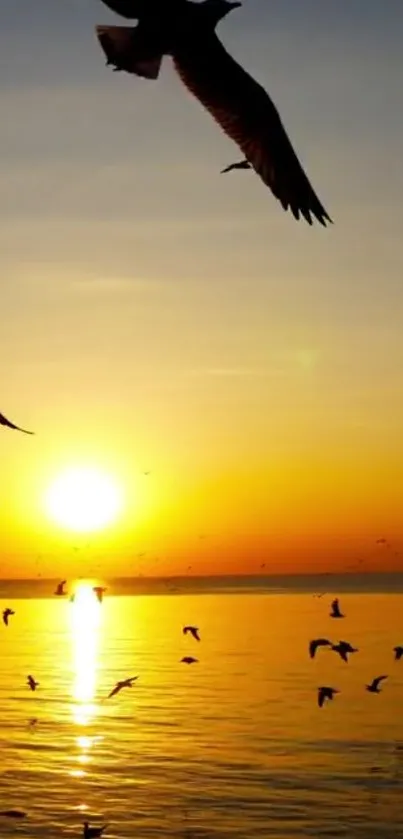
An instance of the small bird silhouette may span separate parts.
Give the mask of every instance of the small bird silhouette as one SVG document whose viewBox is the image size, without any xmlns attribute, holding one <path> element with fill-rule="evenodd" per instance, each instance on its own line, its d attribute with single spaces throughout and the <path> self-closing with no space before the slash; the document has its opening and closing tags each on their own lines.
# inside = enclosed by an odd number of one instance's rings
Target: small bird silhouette
<svg viewBox="0 0 403 839">
<path fill-rule="evenodd" d="M 318 638 L 310 641 L 309 646 L 309 654 L 312 659 L 315 657 L 316 652 L 319 647 L 324 646 L 331 646 L 332 642 L 327 639 L 323 638 Z"/>
<path fill-rule="evenodd" d="M 9 608 L 6 608 L 3 612 L 3 616 L 2 614 L 4 624 L 7 626 L 9 625 L 9 617 L 15 615 L 15 611 Z"/>
<path fill-rule="evenodd" d="M 336 694 L 340 692 L 339 690 L 331 687 L 323 686 L 318 688 L 318 704 L 321 709 L 326 700 L 332 700 Z"/>
<path fill-rule="evenodd" d="M 218 23 L 229 13 L 242 4 L 233 0 L 206 0 L 200 3 L 181 1 L 174 4 L 175 15 L 167 14 L 167 3 L 124 2 L 124 0 L 104 0 L 108 6 L 124 16 L 140 19 L 137 27 L 98 26 L 96 32 L 108 64 L 132 74 L 150 79 L 158 78 L 164 54 L 170 54 L 177 74 L 188 91 L 195 97 L 227 135 L 239 148 L 257 174 L 278 200 L 285 211 L 290 210 L 298 221 L 302 216 L 311 226 L 315 218 L 325 227 L 331 219 L 315 192 L 293 148 L 276 106 L 261 85 L 257 83 L 227 51 L 215 32 Z"/>
<path fill-rule="evenodd" d="M 181 659 L 181 663 L 185 663 L 189 665 L 194 663 L 198 663 L 198 659 L 195 658 L 191 656 L 186 656 Z"/>
<path fill-rule="evenodd" d="M 373 681 L 369 684 L 365 686 L 367 691 L 373 693 L 380 693 L 381 691 L 379 687 L 380 683 L 384 680 L 388 678 L 388 676 L 387 675 L 383 675 L 373 679 Z"/>
<path fill-rule="evenodd" d="M 399 661 L 402 658 L 403 654 L 403 646 L 399 646 L 399 645 L 395 647 L 394 648 L 395 656 L 395 660 Z"/>
<path fill-rule="evenodd" d="M 339 600 L 340 599 L 336 598 L 332 601 L 331 606 L 331 608 L 330 617 L 335 618 L 341 618 L 346 617 L 341 613 L 339 605 Z"/>
<path fill-rule="evenodd" d="M 138 676 L 134 676 L 117 682 L 115 686 L 112 690 L 107 697 L 108 699 L 114 696 L 118 693 L 124 688 L 131 688 L 133 684 L 138 678 Z"/>
<path fill-rule="evenodd" d="M 57 596 L 64 596 L 68 593 L 64 590 L 64 586 L 67 584 L 67 580 L 64 580 L 59 583 L 58 584 L 54 593 Z"/>
<path fill-rule="evenodd" d="M 234 170 L 248 170 L 252 168 L 252 167 L 248 160 L 247 161 L 246 159 L 239 162 L 231 164 L 225 168 L 221 170 L 221 174 L 227 173 Z"/>
<path fill-rule="evenodd" d="M 84 839 L 99 839 L 102 835 L 108 825 L 106 824 L 100 827 L 91 827 L 86 820 L 83 825 L 83 835 Z"/>
<path fill-rule="evenodd" d="M 348 662 L 348 654 L 358 652 L 358 649 L 353 647 L 349 642 L 339 641 L 338 644 L 332 645 L 331 650 L 339 654 L 343 661 Z"/>
<path fill-rule="evenodd" d="M 0 817 L 17 818 L 25 818 L 27 814 L 23 811 L 15 809 L 9 809 L 11 810 L 0 811 Z"/>
<path fill-rule="evenodd" d="M 27 683 L 31 691 L 35 691 L 39 684 L 32 675 L 28 675 L 27 679 Z"/>
<path fill-rule="evenodd" d="M 187 626 L 183 627 L 183 634 L 186 634 L 185 635 L 189 633 L 196 639 L 194 640 L 200 641 L 199 630 L 197 627 L 193 626 Z"/>
<path fill-rule="evenodd" d="M 16 430 L 25 434 L 32 435 L 34 435 L 34 432 L 24 429 L 16 425 L 7 419 L 4 415 L 0 413 L 0 425 L 2 425 L 11 429 Z"/>
<path fill-rule="evenodd" d="M 99 586 L 95 586 L 94 588 L 93 586 L 93 591 L 96 595 L 99 602 L 102 603 L 103 601 L 103 596 L 107 589 L 106 587 Z"/>
</svg>

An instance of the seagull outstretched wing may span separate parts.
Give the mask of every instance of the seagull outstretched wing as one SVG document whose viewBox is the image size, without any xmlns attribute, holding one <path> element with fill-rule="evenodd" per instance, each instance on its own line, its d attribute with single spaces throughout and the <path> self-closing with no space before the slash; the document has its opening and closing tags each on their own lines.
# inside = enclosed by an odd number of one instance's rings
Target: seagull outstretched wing
<svg viewBox="0 0 403 839">
<path fill-rule="evenodd" d="M 210 34 L 174 52 L 173 59 L 176 70 L 183 83 L 210 113 L 223 130 L 240 148 L 251 165 L 286 210 L 290 209 L 297 220 L 302 216 L 311 225 L 315 217 L 324 227 L 331 219 L 315 193 L 296 155 L 274 104 L 264 89 L 231 57 L 215 34 Z"/>
</svg>

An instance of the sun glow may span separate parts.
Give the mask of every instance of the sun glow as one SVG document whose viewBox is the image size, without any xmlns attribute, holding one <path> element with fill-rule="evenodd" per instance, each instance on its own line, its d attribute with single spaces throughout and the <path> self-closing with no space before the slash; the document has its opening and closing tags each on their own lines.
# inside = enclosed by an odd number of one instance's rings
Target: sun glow
<svg viewBox="0 0 403 839">
<path fill-rule="evenodd" d="M 94 468 L 75 467 L 67 470 L 60 474 L 50 486 L 45 497 L 45 506 L 50 517 L 59 524 L 69 529 L 81 532 L 98 530 L 104 528 L 116 519 L 122 507 L 122 499 L 120 491 L 110 476 Z"/>
<path fill-rule="evenodd" d="M 76 590 L 74 600 L 71 606 L 71 632 L 73 648 L 73 662 L 75 676 L 73 686 L 72 695 L 75 702 L 73 708 L 73 717 L 76 724 L 83 726 L 87 725 L 95 714 L 96 710 L 94 703 L 96 684 L 98 645 L 102 611 L 102 606 L 99 602 L 90 584 L 81 584 Z M 80 738 L 80 746 L 82 749 L 89 739 Z"/>
</svg>

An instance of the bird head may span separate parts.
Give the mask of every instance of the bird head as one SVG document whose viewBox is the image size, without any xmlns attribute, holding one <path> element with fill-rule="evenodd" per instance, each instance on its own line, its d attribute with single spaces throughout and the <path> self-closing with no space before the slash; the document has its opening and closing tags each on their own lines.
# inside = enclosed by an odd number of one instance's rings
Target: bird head
<svg viewBox="0 0 403 839">
<path fill-rule="evenodd" d="M 239 7 L 243 4 L 240 2 L 235 2 L 235 0 L 205 0 L 200 4 L 203 9 L 205 15 L 213 25 L 214 27 L 230 12 L 234 9 Z"/>
</svg>

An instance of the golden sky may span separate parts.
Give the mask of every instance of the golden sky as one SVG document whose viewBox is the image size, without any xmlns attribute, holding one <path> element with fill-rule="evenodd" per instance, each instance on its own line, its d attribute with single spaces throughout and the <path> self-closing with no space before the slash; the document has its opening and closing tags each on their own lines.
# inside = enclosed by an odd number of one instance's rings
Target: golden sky
<svg viewBox="0 0 403 839">
<path fill-rule="evenodd" d="M 108 71 L 92 30 L 95 23 L 118 22 L 100 3 L 38 1 L 23 12 L 0 0 L 1 81 L 0 178 L 2 186 L 0 241 L 1 412 L 37 434 L 32 439 L 0 428 L 2 479 L 0 490 L 1 574 L 10 576 L 53 571 L 55 557 L 66 557 L 67 574 L 93 563 L 104 573 L 181 573 L 191 564 L 193 573 L 255 572 L 263 561 L 270 572 L 344 569 L 362 557 L 366 567 L 402 567 L 403 388 L 402 192 L 403 188 L 401 90 L 403 59 L 398 33 L 403 17 L 401 3 L 367 3 L 365 26 L 358 5 L 286 0 L 279 4 L 247 3 L 219 27 L 224 43 L 271 92 L 315 188 L 336 224 L 327 230 L 296 223 L 249 172 L 220 177 L 220 169 L 240 155 L 181 86 L 167 60 L 159 82 L 146 82 Z M 100 533 L 78 536 L 49 521 L 42 502 L 48 485 L 67 467 L 93 465 L 113 477 L 125 495 L 125 506 L 117 523 Z M 381 551 L 374 544 L 381 535 L 389 538 L 394 550 Z"/>
</svg>

